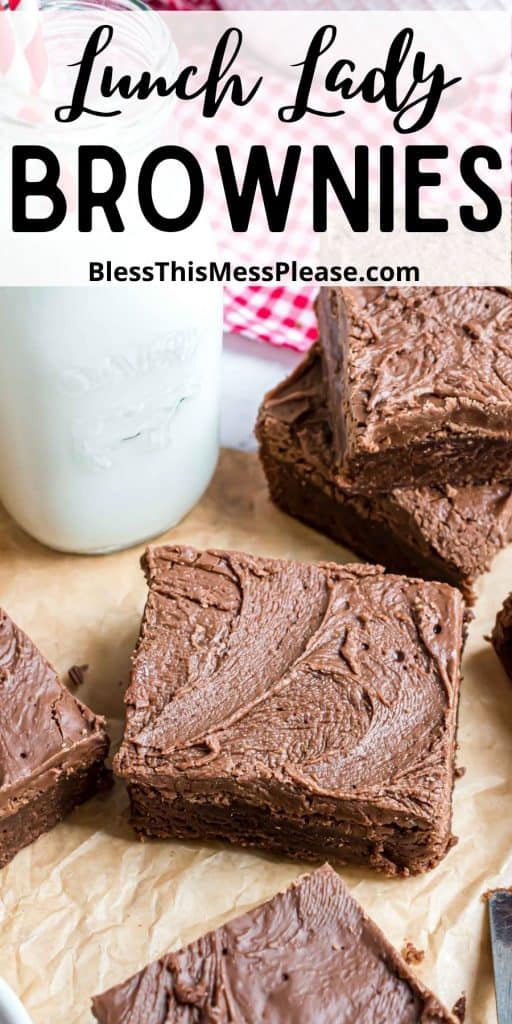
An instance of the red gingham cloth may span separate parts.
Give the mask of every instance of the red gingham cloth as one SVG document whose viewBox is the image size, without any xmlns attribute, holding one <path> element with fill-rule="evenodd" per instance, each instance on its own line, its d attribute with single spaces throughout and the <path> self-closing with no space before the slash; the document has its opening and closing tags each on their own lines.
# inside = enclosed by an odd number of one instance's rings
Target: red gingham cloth
<svg viewBox="0 0 512 1024">
<path fill-rule="evenodd" d="M 313 309 L 313 301 L 318 286 L 227 285 L 225 289 L 224 316 L 225 329 L 277 345 L 305 351 L 317 337 L 316 320 Z M 310 250 L 311 229 L 309 224 L 311 199 L 306 182 L 308 175 L 296 179 L 294 202 L 297 215 L 292 227 L 294 255 L 307 263 Z M 229 109 L 221 108 L 216 120 L 221 123 L 222 142 L 230 147 L 235 167 L 243 167 L 247 154 L 245 140 L 240 134 L 240 124 L 229 117 Z M 485 143 L 485 124 L 492 131 L 495 90 L 493 76 L 484 74 L 479 81 L 478 98 L 479 142 Z M 450 135 L 453 154 L 458 157 L 467 146 L 469 117 L 476 118 L 475 94 L 471 98 L 471 110 L 464 111 L 464 103 L 451 112 Z M 200 151 L 208 137 L 208 127 L 200 123 L 191 104 L 182 104 L 178 110 L 182 132 L 192 150 Z M 226 216 L 225 199 L 219 182 L 218 191 L 214 185 L 209 194 L 209 213 L 222 255 L 222 240 Z M 364 140 L 368 146 L 379 147 L 385 132 L 380 106 L 376 105 L 364 110 Z M 252 224 L 250 232 L 236 237 L 236 258 L 241 262 L 254 262 L 254 252 L 264 252 L 265 241 Z M 212 0 L 150 0 L 152 6 L 162 10 L 216 10 L 222 5 Z M 357 118 L 344 120 L 342 144 L 351 150 L 362 141 Z M 252 116 L 259 118 L 259 124 L 268 124 L 275 112 L 267 108 L 263 97 L 258 96 L 252 107 Z M 358 0 L 346 6 L 373 9 L 379 5 L 374 0 Z M 296 6 L 290 3 L 264 0 L 262 8 Z M 212 153 L 219 136 L 219 123 L 211 133 Z M 236 8 L 238 0 L 226 0 L 223 6 Z M 388 0 L 388 7 L 399 7 L 401 0 Z M 446 142 L 446 122 L 443 137 L 432 141 Z M 250 3 L 242 5 L 250 8 Z"/>
</svg>

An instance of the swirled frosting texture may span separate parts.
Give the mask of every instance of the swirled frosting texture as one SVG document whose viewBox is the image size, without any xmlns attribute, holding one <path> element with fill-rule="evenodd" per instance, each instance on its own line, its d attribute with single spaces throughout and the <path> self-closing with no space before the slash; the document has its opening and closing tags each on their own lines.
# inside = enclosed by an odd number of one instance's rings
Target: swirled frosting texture
<svg viewBox="0 0 512 1024">
<path fill-rule="evenodd" d="M 322 332 L 332 421 L 339 459 L 355 480 L 382 491 L 397 486 L 438 483 L 448 476 L 448 483 L 480 483 L 511 479 L 510 460 L 512 453 L 512 290 L 504 288 L 397 288 L 325 289 L 320 304 L 327 327 Z M 380 470 L 377 480 L 371 479 L 377 465 Z M 444 450 L 437 458 L 432 445 Z M 387 453 L 393 460 L 376 459 Z"/>
<path fill-rule="evenodd" d="M 512 536 L 512 488 L 505 484 L 456 488 L 449 485 L 418 489 L 398 488 L 388 494 L 363 495 L 336 469 L 319 346 L 315 346 L 293 374 L 266 396 L 259 413 L 257 428 L 262 460 L 274 500 L 287 511 L 330 533 L 337 539 L 371 561 L 381 561 L 394 570 L 457 583 L 471 596 L 471 584 L 487 567 L 495 554 Z"/>
<path fill-rule="evenodd" d="M 423 870 L 446 851 L 449 835 L 452 764 L 464 602 L 458 592 L 448 586 L 392 576 L 374 566 L 296 563 L 233 552 L 164 547 L 148 549 L 145 564 L 151 586 L 127 700 L 127 723 L 116 769 L 133 784 L 157 790 L 172 817 L 180 801 L 194 801 L 193 812 L 205 801 L 205 829 L 213 808 L 243 807 L 244 833 L 236 835 L 236 815 L 233 811 L 232 838 L 262 846 L 286 824 L 293 830 L 309 829 L 305 852 L 322 855 L 321 823 L 325 824 L 339 856 L 358 859 L 372 857 L 400 870 Z M 261 836 L 251 824 L 251 807 L 269 814 Z M 355 836 L 364 844 L 364 854 L 354 848 Z M 155 834 L 165 834 L 160 820 Z"/>
<path fill-rule="evenodd" d="M 101 1024 L 277 1024 L 451 1024 L 456 1020 L 413 976 L 406 965 L 350 895 L 339 877 L 327 866 L 306 877 L 264 905 L 210 933 L 179 952 L 166 955 L 134 977 L 93 1000 L 93 1012 Z"/>
</svg>

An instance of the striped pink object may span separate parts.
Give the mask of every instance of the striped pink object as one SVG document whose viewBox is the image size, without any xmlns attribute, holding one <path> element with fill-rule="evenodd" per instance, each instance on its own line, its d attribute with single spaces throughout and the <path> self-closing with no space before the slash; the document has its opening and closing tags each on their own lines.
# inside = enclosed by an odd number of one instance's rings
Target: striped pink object
<svg viewBox="0 0 512 1024">
<path fill-rule="evenodd" d="M 9 0 L 9 5 L 0 2 L 0 81 L 7 85 L 5 102 L 10 115 L 26 122 L 40 122 L 44 116 L 38 100 L 44 98 L 49 78 L 48 58 L 43 39 L 40 14 L 37 0 Z"/>
<path fill-rule="evenodd" d="M 13 13 L 8 7 L 2 7 L 0 14 L 0 75 L 2 79 L 16 95 L 18 103 L 20 96 L 26 96 L 32 91 L 32 77 L 24 56 L 23 49 L 18 36 Z"/>
<path fill-rule="evenodd" d="M 43 38 L 41 20 L 37 0 L 11 0 L 11 3 L 16 3 L 16 22 L 20 38 L 20 42 L 32 77 L 32 88 L 34 92 L 40 95 L 44 92 L 44 87 L 48 80 L 49 71 L 47 54 Z"/>
</svg>

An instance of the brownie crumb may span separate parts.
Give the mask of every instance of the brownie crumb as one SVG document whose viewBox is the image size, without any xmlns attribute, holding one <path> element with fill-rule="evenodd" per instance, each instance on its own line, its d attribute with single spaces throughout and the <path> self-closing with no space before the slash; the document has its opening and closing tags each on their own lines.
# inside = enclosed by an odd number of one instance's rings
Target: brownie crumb
<svg viewBox="0 0 512 1024">
<path fill-rule="evenodd" d="M 455 767 L 454 774 L 455 778 L 458 779 L 462 778 L 466 773 L 467 770 L 465 766 Z"/>
<path fill-rule="evenodd" d="M 496 653 L 509 677 L 512 677 L 512 594 L 509 594 L 497 616 L 490 640 L 494 647 Z"/>
<path fill-rule="evenodd" d="M 463 1024 L 465 1020 L 466 1014 L 466 995 L 462 994 L 458 999 L 454 1005 L 452 1011 L 453 1015 Z"/>
<path fill-rule="evenodd" d="M 408 940 L 402 950 L 402 954 L 403 958 L 407 964 L 415 966 L 421 964 L 425 957 L 425 951 L 419 949 L 411 942 Z"/>
<path fill-rule="evenodd" d="M 75 688 L 78 688 L 84 684 L 85 676 L 89 668 L 88 664 L 83 665 L 74 665 L 69 668 L 68 673 L 68 677 L 70 685 Z"/>
</svg>

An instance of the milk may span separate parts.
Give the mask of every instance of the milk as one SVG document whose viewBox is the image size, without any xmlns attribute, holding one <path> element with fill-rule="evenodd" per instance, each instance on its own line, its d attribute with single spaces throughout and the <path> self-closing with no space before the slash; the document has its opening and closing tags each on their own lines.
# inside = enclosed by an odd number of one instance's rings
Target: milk
<svg viewBox="0 0 512 1024">
<path fill-rule="evenodd" d="M 78 147 L 82 144 L 105 143 L 120 151 L 133 173 L 156 147 L 175 141 L 173 103 L 154 94 L 143 105 L 113 118 L 82 119 L 63 127 L 54 116 L 55 103 L 70 95 L 76 72 L 69 55 L 82 52 L 92 30 L 107 19 L 115 30 L 113 48 L 109 55 L 118 70 L 136 74 L 151 66 L 171 78 L 179 62 L 174 43 L 162 19 L 133 0 L 119 0 L 107 10 L 101 0 L 43 0 L 41 28 L 49 60 L 48 94 L 40 117 L 10 116 L 0 155 L 7 176 L 12 144 L 48 145 L 59 157 L 71 221 L 50 235 L 52 259 L 42 259 L 39 245 L 22 233 L 11 236 L 10 255 L 20 272 L 4 278 L 0 296 L 0 500 L 23 529 L 47 545 L 65 551 L 92 553 L 125 547 L 155 536 L 178 522 L 200 497 L 211 477 L 217 459 L 222 325 L 222 287 L 218 283 L 165 280 L 88 284 L 90 260 L 124 264 L 130 245 L 142 264 L 164 259 L 187 265 L 190 260 L 208 261 L 214 256 L 212 235 L 204 218 L 179 234 L 142 230 L 136 191 L 128 191 L 122 210 L 125 232 L 112 232 L 99 210 L 92 233 L 75 230 Z M 188 176 L 173 165 L 155 179 L 153 195 L 157 209 L 169 216 L 187 204 Z M 65 268 L 78 265 L 80 273 L 69 279 Z M 30 216 L 42 216 L 37 202 Z M 103 188 L 111 182 L 105 166 Z M 102 189 L 101 173 L 94 186 Z M 96 93 L 89 97 L 96 110 Z"/>
<path fill-rule="evenodd" d="M 128 546 L 158 534 L 177 523 L 200 497 L 211 477 L 218 455 L 219 382 L 222 329 L 222 292 L 218 286 L 206 283 L 154 284 L 65 288 L 5 288 L 0 290 L 0 499 L 18 524 L 43 543 L 60 550 L 87 553 L 101 552 Z"/>
</svg>

